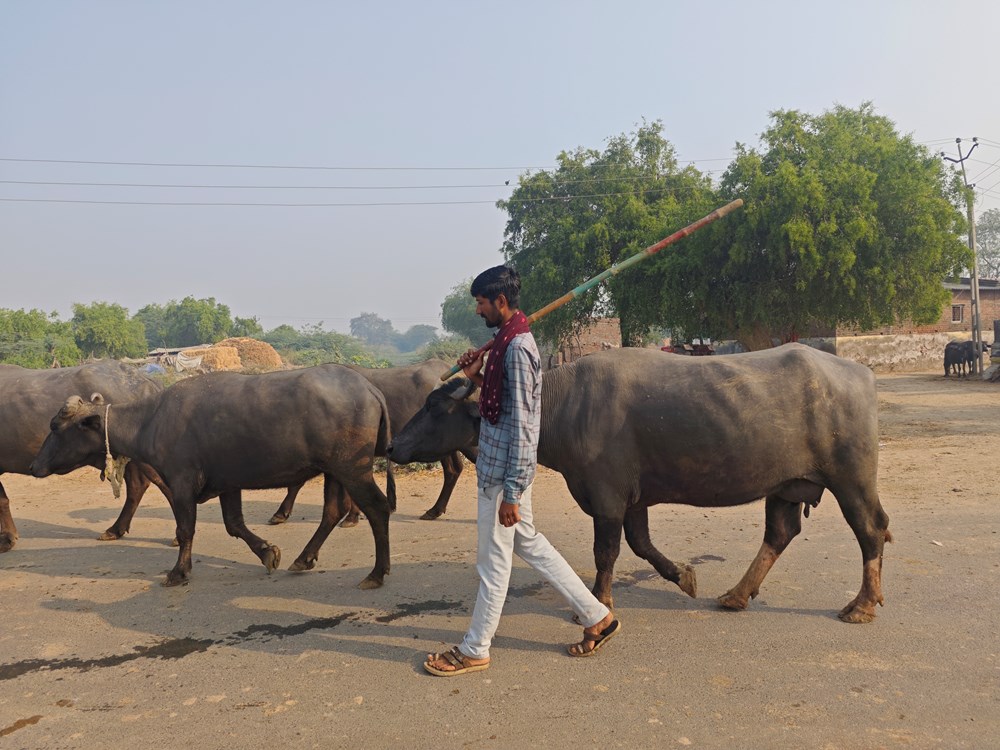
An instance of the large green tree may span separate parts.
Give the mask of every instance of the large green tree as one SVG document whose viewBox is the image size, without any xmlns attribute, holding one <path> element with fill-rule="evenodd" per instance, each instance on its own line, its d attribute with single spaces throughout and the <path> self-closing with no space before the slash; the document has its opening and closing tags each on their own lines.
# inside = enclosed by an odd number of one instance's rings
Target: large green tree
<svg viewBox="0 0 1000 750">
<path fill-rule="evenodd" d="M 57 313 L 47 314 L 40 310 L 21 310 L 0 309 L 0 363 L 11 364 L 32 368 L 46 368 L 55 365 L 69 366 L 79 364 L 83 358 L 74 338 L 70 324 L 59 320 Z"/>
<path fill-rule="evenodd" d="M 976 242 L 978 250 L 981 277 L 989 279 L 1000 279 L 1000 209 L 989 209 L 981 214 L 976 223 Z"/>
<path fill-rule="evenodd" d="M 237 318 L 239 325 L 235 326 L 228 306 L 217 302 L 214 298 L 197 299 L 190 295 L 179 302 L 173 299 L 165 305 L 149 304 L 140 309 L 134 317 L 144 324 L 149 348 L 194 346 L 200 344 L 211 344 L 233 335 L 254 335 L 246 331 L 262 332 L 255 318 L 245 319 Z"/>
<path fill-rule="evenodd" d="M 128 310 L 116 303 L 96 302 L 91 304 L 74 304 L 72 307 L 74 314 L 70 322 L 75 340 L 79 349 L 88 356 L 101 358 L 144 357 L 147 351 L 147 345 L 143 323 L 135 318 L 130 319 Z"/>
<path fill-rule="evenodd" d="M 743 197 L 745 208 L 682 243 L 664 257 L 663 320 L 693 332 L 738 339 L 747 349 L 759 349 L 807 335 L 813 327 L 855 326 L 862 329 L 908 320 L 919 324 L 935 321 L 948 298 L 942 282 L 968 265 L 970 254 L 959 238 L 965 226 L 957 181 L 936 156 L 897 131 L 893 123 L 867 103 L 856 109 L 840 106 L 816 116 L 794 111 L 772 112 L 770 127 L 763 133 L 760 151 L 737 144 L 737 155 L 720 182 L 723 199 Z"/>
<path fill-rule="evenodd" d="M 470 292 L 473 278 L 456 285 L 441 304 L 441 319 L 444 330 L 461 339 L 469 341 L 477 348 L 481 346 L 493 336 L 493 330 L 487 327 L 483 319 L 475 313 L 476 303 Z M 443 349 L 450 354 L 454 347 L 454 341 Z M 462 348 L 461 353 L 466 350 Z"/>
<path fill-rule="evenodd" d="M 522 273 L 522 308 L 530 313 L 690 221 L 713 199 L 711 181 L 692 166 L 679 167 L 673 146 L 664 138 L 662 122 L 643 123 L 636 131 L 611 137 L 603 151 L 583 148 L 559 154 L 556 169 L 524 175 L 509 199 L 497 203 L 508 214 L 503 247 L 504 258 Z M 592 291 L 535 323 L 536 332 L 549 341 L 559 341 L 585 325 L 595 315 L 618 315 L 623 345 L 641 345 L 650 327 L 662 323 L 660 303 L 663 280 L 662 264 L 649 260 L 608 281 L 603 289 Z"/>
</svg>

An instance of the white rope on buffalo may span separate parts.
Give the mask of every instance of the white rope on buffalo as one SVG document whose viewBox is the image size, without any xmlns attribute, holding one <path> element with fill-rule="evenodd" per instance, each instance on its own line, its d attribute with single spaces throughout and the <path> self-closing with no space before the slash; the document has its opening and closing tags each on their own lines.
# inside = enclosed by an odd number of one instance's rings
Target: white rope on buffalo
<svg viewBox="0 0 1000 750">
<path fill-rule="evenodd" d="M 106 460 L 102 478 L 106 478 L 110 482 L 115 498 L 120 498 L 122 484 L 125 467 L 130 458 L 123 456 L 113 458 L 110 450 L 109 435 L 108 429 L 111 404 L 106 405 L 105 422 L 105 436 Z"/>
</svg>

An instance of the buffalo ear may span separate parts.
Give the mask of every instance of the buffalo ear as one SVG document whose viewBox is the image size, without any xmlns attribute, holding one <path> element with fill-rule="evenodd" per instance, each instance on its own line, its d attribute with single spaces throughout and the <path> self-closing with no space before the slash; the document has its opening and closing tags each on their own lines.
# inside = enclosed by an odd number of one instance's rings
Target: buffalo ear
<svg viewBox="0 0 1000 750">
<path fill-rule="evenodd" d="M 91 403 L 97 405 L 104 405 L 105 401 L 103 396 L 100 392 L 96 392 L 91 395 L 90 400 Z"/>
<path fill-rule="evenodd" d="M 98 414 L 93 414 L 84 418 L 80 423 L 83 428 L 92 430 L 98 432 L 102 432 L 102 425 L 101 416 Z"/>
</svg>

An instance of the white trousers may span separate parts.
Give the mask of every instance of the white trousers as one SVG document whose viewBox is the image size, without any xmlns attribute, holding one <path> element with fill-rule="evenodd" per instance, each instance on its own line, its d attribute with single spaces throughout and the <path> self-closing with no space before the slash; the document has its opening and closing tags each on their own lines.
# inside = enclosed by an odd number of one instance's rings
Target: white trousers
<svg viewBox="0 0 1000 750">
<path fill-rule="evenodd" d="M 462 653 L 474 659 L 488 659 L 491 641 L 498 627 L 508 590 L 514 552 L 526 562 L 563 596 L 585 628 L 598 624 L 610 611 L 595 597 L 552 544 L 534 529 L 531 506 L 531 486 L 523 493 L 519 507 L 521 521 L 513 527 L 504 527 L 499 523 L 498 514 L 502 496 L 502 484 L 478 490 L 478 537 L 477 568 L 480 578 L 479 589 L 470 627 L 460 646 Z"/>
</svg>

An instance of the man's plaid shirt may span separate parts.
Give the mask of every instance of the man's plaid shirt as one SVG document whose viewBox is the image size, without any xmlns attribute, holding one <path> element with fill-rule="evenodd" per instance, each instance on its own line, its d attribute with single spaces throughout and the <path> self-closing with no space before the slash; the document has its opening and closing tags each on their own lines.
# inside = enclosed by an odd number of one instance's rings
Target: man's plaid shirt
<svg viewBox="0 0 1000 750">
<path fill-rule="evenodd" d="M 478 486 L 483 488 L 503 484 L 503 500 L 518 505 L 522 494 L 532 482 L 536 472 L 538 440 L 540 429 L 542 379 L 539 353 L 532 333 L 516 335 L 507 347 L 503 363 L 504 375 L 501 410 L 497 424 L 491 424 L 485 419 L 481 420 L 478 458 L 476 463 Z"/>
</svg>

